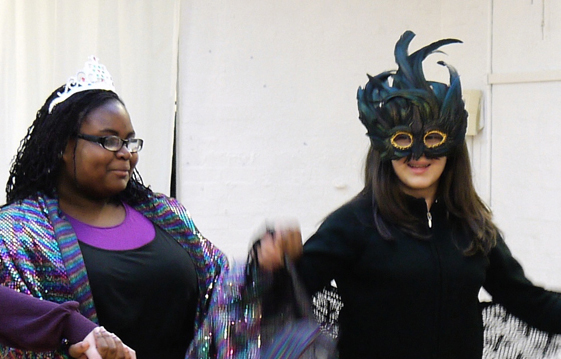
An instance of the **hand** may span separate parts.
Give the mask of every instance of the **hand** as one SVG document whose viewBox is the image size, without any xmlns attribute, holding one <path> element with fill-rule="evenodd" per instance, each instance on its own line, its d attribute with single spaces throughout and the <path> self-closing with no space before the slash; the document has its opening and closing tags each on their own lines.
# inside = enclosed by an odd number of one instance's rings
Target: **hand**
<svg viewBox="0 0 561 359">
<path fill-rule="evenodd" d="M 121 340 L 115 335 L 109 332 L 103 327 L 95 328 L 95 329 L 86 336 L 83 341 L 70 346 L 69 353 L 73 358 L 84 359 L 136 359 L 136 354 L 134 350 L 123 344 Z"/>
<path fill-rule="evenodd" d="M 88 334 L 88 335 L 83 341 L 75 343 L 69 347 L 69 355 L 74 358 L 81 359 L 86 359 L 88 358 L 85 353 L 90 347 L 90 343 L 88 339 L 88 336 L 93 336 L 93 331 Z M 96 355 L 88 357 L 91 359 L 99 359 L 101 358 L 98 353 L 96 357 Z"/>
<path fill-rule="evenodd" d="M 283 259 L 286 254 L 292 261 L 296 261 L 300 258 L 303 249 L 301 232 L 298 223 L 292 223 L 290 224 L 280 224 L 275 226 L 273 230 L 266 231 L 261 237 L 260 245 L 257 250 L 257 257 L 260 268 L 268 271 L 272 271 L 285 265 Z"/>
<path fill-rule="evenodd" d="M 101 327 L 99 332 L 95 332 L 95 339 L 97 352 L 98 352 L 102 359 L 136 359 L 136 355 L 135 351 L 130 348 L 123 343 L 115 334 L 108 332 L 105 328 Z M 88 359 L 90 357 L 87 351 Z"/>
</svg>

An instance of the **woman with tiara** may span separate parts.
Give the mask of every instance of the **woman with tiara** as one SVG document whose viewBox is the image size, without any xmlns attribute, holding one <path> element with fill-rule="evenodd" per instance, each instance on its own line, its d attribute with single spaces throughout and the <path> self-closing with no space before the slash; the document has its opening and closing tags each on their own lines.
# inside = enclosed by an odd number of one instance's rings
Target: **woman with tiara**
<svg viewBox="0 0 561 359">
<path fill-rule="evenodd" d="M 50 95 L 40 109 L 22 142 L 12 165 L 7 185 L 7 203 L 0 211 L 0 284 L 31 296 L 58 303 L 76 301 L 82 315 L 117 335 L 134 350 L 139 359 L 175 359 L 192 358 L 253 358 L 256 354 L 258 337 L 252 324 L 259 313 L 248 306 L 239 311 L 230 311 L 227 305 L 245 278 L 228 271 L 227 257 L 198 231 L 185 208 L 174 199 L 154 192 L 144 185 L 136 168 L 144 141 L 137 136 L 127 109 L 115 90 L 110 73 L 95 58 L 91 58 L 83 69 Z M 1 358 L 66 358 L 68 354 L 63 346 L 52 352 L 27 352 L 4 346 L 0 350 Z"/>
</svg>

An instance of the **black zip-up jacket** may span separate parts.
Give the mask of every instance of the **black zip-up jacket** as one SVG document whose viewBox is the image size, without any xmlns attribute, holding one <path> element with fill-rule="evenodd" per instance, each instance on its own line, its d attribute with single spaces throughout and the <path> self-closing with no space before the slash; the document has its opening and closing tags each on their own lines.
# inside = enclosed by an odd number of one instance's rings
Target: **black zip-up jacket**
<svg viewBox="0 0 561 359">
<path fill-rule="evenodd" d="M 453 229 L 450 217 L 443 204 L 436 201 L 428 213 L 424 199 L 410 198 L 410 210 L 425 223 L 429 236 L 426 240 L 413 238 L 397 230 L 395 240 L 384 240 L 373 226 L 372 202 L 370 198 L 360 198 L 343 206 L 330 215 L 304 246 L 304 252 L 297 269 L 310 293 L 318 292 L 334 278 L 344 305 L 339 317 L 340 333 L 339 349 L 341 359 L 379 358 L 390 359 L 481 359 L 483 347 L 483 327 L 478 295 L 482 286 L 493 296 L 494 301 L 500 303 L 518 317 L 541 330 L 557 333 L 561 333 L 561 295 L 533 285 L 525 276 L 521 266 L 512 256 L 502 237 L 488 255 L 480 253 L 468 257 L 463 253 L 471 241 L 466 234 Z"/>
</svg>

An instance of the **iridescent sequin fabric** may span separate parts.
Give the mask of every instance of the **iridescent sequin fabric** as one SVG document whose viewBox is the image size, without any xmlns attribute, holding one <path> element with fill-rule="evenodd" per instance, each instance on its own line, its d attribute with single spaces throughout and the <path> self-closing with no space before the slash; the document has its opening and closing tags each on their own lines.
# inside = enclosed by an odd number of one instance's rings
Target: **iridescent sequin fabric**
<svg viewBox="0 0 561 359">
<path fill-rule="evenodd" d="M 188 358 L 258 358 L 260 303 L 246 288 L 243 266 L 230 270 L 226 256 L 221 252 L 197 230 L 186 209 L 174 199 L 155 194 L 146 202 L 134 207 L 141 213 L 169 233 L 190 253 L 195 264 L 201 294 L 195 322 L 196 336 L 189 349 Z M 80 303 L 80 312 L 96 323 L 97 318 L 85 267 L 76 236 L 70 225 L 62 216 L 56 198 L 49 198 L 40 194 L 35 198 L 4 207 L 0 210 L 0 284 L 37 297 L 56 302 L 75 300 Z M 54 359 L 69 358 L 63 350 L 41 353 L 27 352 L 0 345 L 0 358 Z"/>
<path fill-rule="evenodd" d="M 245 271 L 243 266 L 234 266 L 223 274 L 216 283 L 215 292 L 211 299 L 209 311 L 206 319 L 197 334 L 188 351 L 187 359 L 209 358 L 232 359 L 250 359 L 259 358 L 259 350 L 260 344 L 259 327 L 261 315 L 261 307 L 255 286 L 245 284 Z"/>
</svg>

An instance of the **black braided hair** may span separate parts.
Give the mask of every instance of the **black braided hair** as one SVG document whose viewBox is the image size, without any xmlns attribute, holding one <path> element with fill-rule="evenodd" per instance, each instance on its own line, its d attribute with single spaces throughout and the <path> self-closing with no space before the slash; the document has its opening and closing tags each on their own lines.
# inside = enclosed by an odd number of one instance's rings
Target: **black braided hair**
<svg viewBox="0 0 561 359">
<path fill-rule="evenodd" d="M 109 101 L 116 100 L 125 105 L 117 94 L 111 91 L 101 90 L 91 90 L 79 92 L 54 107 L 51 114 L 49 111 L 49 105 L 59 92 L 64 92 L 65 84 L 53 92 L 38 111 L 34 121 L 27 131 L 26 135 L 21 141 L 16 155 L 13 159 L 6 187 L 6 198 L 8 204 L 31 197 L 36 197 L 40 191 L 49 196 L 56 196 L 57 181 L 62 164 L 62 155 L 69 140 L 77 136 L 82 123 L 89 113 L 103 105 Z M 144 185 L 141 177 L 137 170 L 135 169 L 125 190 L 118 194 L 115 198 L 130 204 L 136 204 L 147 198 L 153 192 Z"/>
</svg>

